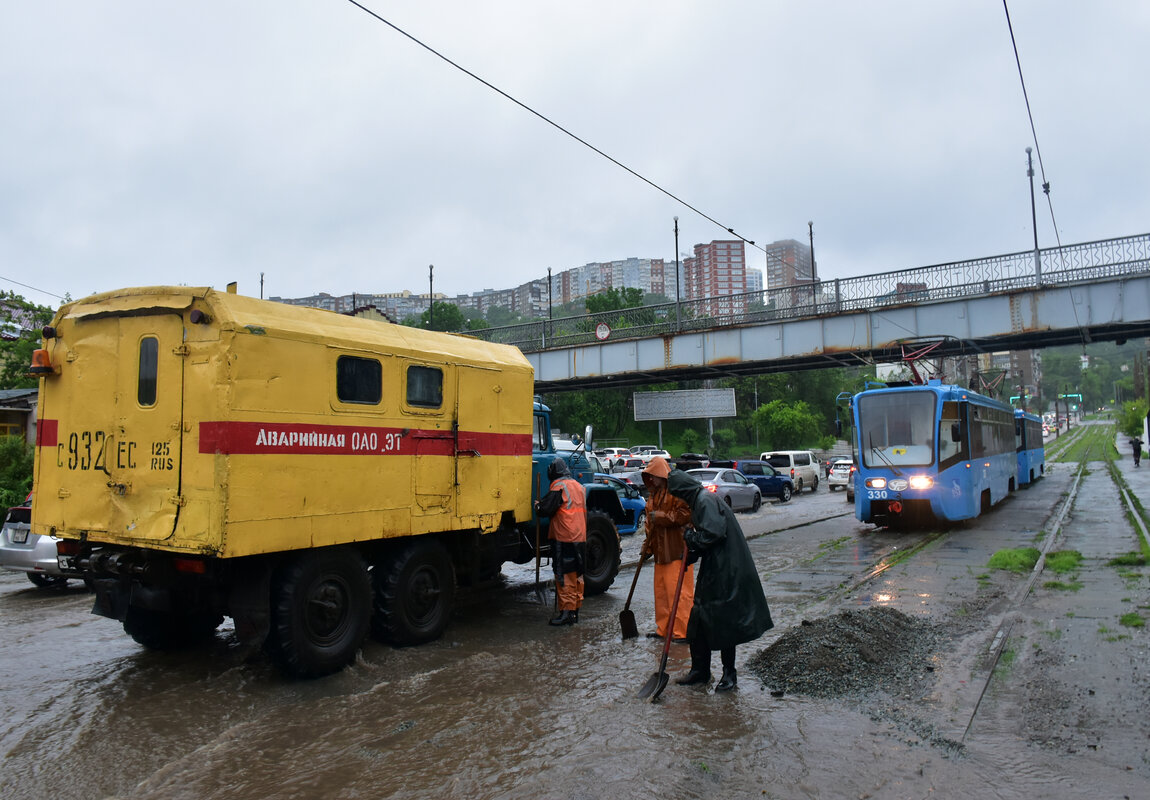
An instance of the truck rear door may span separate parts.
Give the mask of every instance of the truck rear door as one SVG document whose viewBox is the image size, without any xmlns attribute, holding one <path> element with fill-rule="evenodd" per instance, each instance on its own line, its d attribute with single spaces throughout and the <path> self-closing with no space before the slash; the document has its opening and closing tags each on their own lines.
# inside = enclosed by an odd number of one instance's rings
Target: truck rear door
<svg viewBox="0 0 1150 800">
<path fill-rule="evenodd" d="M 173 535 L 180 502 L 180 466 L 183 420 L 183 320 L 179 314 L 170 312 L 139 316 L 112 316 L 77 320 L 65 334 L 69 350 L 68 359 L 47 382 L 41 418 L 53 420 L 55 456 L 41 472 L 41 482 L 59 502 L 53 523 L 66 530 L 104 531 L 113 539 L 159 541 Z"/>
</svg>

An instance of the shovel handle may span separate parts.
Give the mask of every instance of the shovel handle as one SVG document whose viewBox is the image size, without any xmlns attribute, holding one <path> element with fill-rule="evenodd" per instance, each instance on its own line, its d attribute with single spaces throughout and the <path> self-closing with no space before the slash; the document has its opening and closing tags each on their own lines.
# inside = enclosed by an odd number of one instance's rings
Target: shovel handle
<svg viewBox="0 0 1150 800">
<path fill-rule="evenodd" d="M 667 629 L 660 669 L 660 672 L 664 672 L 668 658 L 669 650 L 673 635 L 673 630 L 683 582 L 687 565 L 687 558 L 688 552 L 686 542 L 684 543 L 681 568 L 680 569 L 675 592 L 667 625 Z"/>
<path fill-rule="evenodd" d="M 628 610 L 636 587 L 640 571 L 647 557 L 648 556 L 642 556 L 636 568 L 633 579 L 627 599 L 624 610 Z"/>
</svg>

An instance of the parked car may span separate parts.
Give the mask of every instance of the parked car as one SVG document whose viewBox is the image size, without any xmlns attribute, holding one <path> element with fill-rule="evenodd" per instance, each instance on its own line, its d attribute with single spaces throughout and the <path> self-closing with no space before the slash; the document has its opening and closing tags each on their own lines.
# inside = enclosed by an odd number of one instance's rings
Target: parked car
<svg viewBox="0 0 1150 800">
<path fill-rule="evenodd" d="M 640 457 L 632 455 L 617 462 L 615 466 L 610 470 L 611 474 L 627 473 L 634 472 L 641 472 L 647 463 Z"/>
<path fill-rule="evenodd" d="M 702 483 L 705 490 L 718 494 L 734 511 L 747 510 L 757 511 L 761 505 L 761 492 L 757 485 L 751 482 L 741 473 L 734 469 L 714 469 L 709 468 L 688 470 L 688 474 L 692 475 Z"/>
<path fill-rule="evenodd" d="M 817 491 L 822 468 L 817 458 L 810 450 L 787 450 L 781 451 L 764 452 L 760 456 L 760 460 L 770 463 L 775 469 L 792 478 L 796 492 L 800 492 L 807 487 L 812 491 Z"/>
<path fill-rule="evenodd" d="M 641 456 L 648 451 L 659 450 L 660 448 L 654 445 L 637 445 L 630 448 L 629 452 L 634 456 Z"/>
<path fill-rule="evenodd" d="M 841 459 L 836 461 L 831 466 L 827 482 L 828 487 L 831 492 L 840 487 L 846 487 L 853 483 L 855 468 L 852 459 Z"/>
<path fill-rule="evenodd" d="M 648 496 L 646 484 L 643 480 L 641 471 L 629 471 L 631 472 L 611 473 L 611 476 L 633 487 L 645 498 Z"/>
<path fill-rule="evenodd" d="M 24 505 L 9 509 L 0 533 L 0 568 L 26 573 L 31 583 L 41 588 L 64 588 L 70 579 L 79 579 L 81 575 L 75 572 L 61 571 L 57 558 L 56 537 L 33 534 L 30 530 L 31 506 L 32 497 L 30 493 Z"/>
<path fill-rule="evenodd" d="M 786 502 L 790 500 L 794 492 L 794 483 L 790 477 L 779 472 L 767 462 L 755 460 L 739 460 L 732 462 L 733 468 L 737 470 L 750 481 L 758 486 L 763 496 L 775 497 L 780 502 Z"/>
<path fill-rule="evenodd" d="M 636 486 L 613 475 L 600 473 L 593 476 L 596 482 L 611 486 L 617 493 L 627 518 L 622 522 L 616 521 L 616 527 L 620 535 L 633 534 L 645 527 L 646 517 L 646 501 Z"/>
<path fill-rule="evenodd" d="M 665 450 L 660 450 L 656 449 L 643 452 L 640 457 L 642 458 L 645 464 L 657 457 L 661 457 L 665 459 L 670 463 L 672 458 L 669 452 Z"/>
<path fill-rule="evenodd" d="M 596 455 L 605 462 L 608 469 L 613 469 L 617 461 L 630 455 L 630 451 L 625 448 L 613 447 L 609 447 L 594 451 Z"/>
<path fill-rule="evenodd" d="M 686 470 L 698 468 L 706 468 L 710 466 L 710 455 L 701 453 L 689 453 L 684 453 L 675 461 L 675 465 L 681 469 Z"/>
</svg>

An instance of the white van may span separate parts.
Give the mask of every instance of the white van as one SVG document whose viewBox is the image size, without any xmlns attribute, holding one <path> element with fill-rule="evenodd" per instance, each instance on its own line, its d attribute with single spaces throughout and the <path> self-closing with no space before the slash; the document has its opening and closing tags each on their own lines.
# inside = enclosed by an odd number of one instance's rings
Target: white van
<svg viewBox="0 0 1150 800">
<path fill-rule="evenodd" d="M 805 488 L 809 488 L 812 492 L 817 490 L 822 470 L 822 466 L 812 451 L 806 450 L 764 451 L 760 456 L 760 460 L 768 462 L 773 467 L 784 475 L 790 475 L 794 484 L 794 491 L 799 494 Z"/>
</svg>

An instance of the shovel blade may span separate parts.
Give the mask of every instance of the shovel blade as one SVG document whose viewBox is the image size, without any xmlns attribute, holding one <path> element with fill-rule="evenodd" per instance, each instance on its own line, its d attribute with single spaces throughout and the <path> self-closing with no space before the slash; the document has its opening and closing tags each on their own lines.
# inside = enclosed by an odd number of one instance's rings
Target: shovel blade
<svg viewBox="0 0 1150 800">
<path fill-rule="evenodd" d="M 669 677 L 666 672 L 661 671 L 652 675 L 644 685 L 638 694 L 639 699 L 645 699 L 649 698 L 651 702 L 655 701 L 663 691 L 668 683 Z"/>
<path fill-rule="evenodd" d="M 625 609 L 620 612 L 619 618 L 623 639 L 636 638 L 639 634 L 634 613 L 629 609 Z"/>
</svg>

